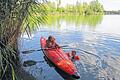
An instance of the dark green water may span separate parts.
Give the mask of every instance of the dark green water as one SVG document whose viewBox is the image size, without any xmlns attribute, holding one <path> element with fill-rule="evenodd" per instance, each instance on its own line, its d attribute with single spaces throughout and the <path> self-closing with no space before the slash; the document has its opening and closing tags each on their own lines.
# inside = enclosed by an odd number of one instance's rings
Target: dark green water
<svg viewBox="0 0 120 80">
<path fill-rule="evenodd" d="M 69 47 L 67 48 L 74 48 L 77 52 L 78 55 L 80 55 L 81 59 L 80 61 L 76 62 L 77 67 L 79 72 L 81 76 L 81 79 L 78 80 L 120 80 L 120 16 L 118 15 L 95 16 L 74 16 L 69 15 L 67 16 L 49 16 L 46 23 L 41 25 L 37 29 L 34 27 L 32 27 L 36 29 L 36 31 L 33 31 L 31 38 L 27 38 L 26 34 L 22 36 L 21 41 L 20 49 L 21 51 L 25 50 L 34 49 L 40 49 L 40 37 L 44 36 L 45 37 L 47 38 L 50 35 L 56 36 L 55 37 L 57 41 L 60 45 L 69 45 Z M 23 66 L 24 69 L 29 73 L 33 75 L 36 79 L 37 80 L 64 80 L 64 78 L 56 71 L 54 67 L 50 67 L 47 63 L 46 61 L 44 62 L 39 62 L 35 65 L 26 67 Z M 22 54 L 22 52 L 20 56 L 21 58 L 21 63 L 28 60 L 39 61 L 44 61 L 44 56 L 42 52 L 43 51 L 35 51 L 35 52 L 28 54 Z M 91 53 L 92 54 L 89 54 L 77 49 L 81 49 Z M 73 49 L 64 49 L 67 53 L 67 51 L 69 52 Z"/>
</svg>

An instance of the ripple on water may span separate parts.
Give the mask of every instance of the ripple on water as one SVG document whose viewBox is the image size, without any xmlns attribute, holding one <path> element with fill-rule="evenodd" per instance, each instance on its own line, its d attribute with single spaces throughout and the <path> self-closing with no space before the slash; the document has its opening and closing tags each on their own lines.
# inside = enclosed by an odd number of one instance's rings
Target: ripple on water
<svg viewBox="0 0 120 80">
<path fill-rule="evenodd" d="M 41 36 L 48 37 L 48 34 L 54 35 L 55 36 L 58 43 L 62 45 L 67 44 L 70 46 L 67 48 L 74 48 L 76 51 L 77 49 L 77 54 L 80 55 L 81 59 L 79 62 L 76 62 L 77 67 L 81 76 L 81 80 L 120 80 L 120 38 L 115 36 L 104 35 L 102 34 L 92 33 L 74 32 L 65 32 L 63 33 L 59 32 L 55 32 L 51 31 L 51 32 L 41 30 L 43 31 L 39 31 L 34 34 L 34 38 L 33 36 L 31 40 L 22 38 L 20 41 L 24 43 L 21 45 L 21 51 L 25 49 L 25 50 L 30 49 L 39 49 L 40 47 L 39 41 Z M 29 67 L 25 67 L 24 69 L 31 74 L 38 80 L 64 80 L 54 68 L 55 67 L 51 67 L 45 62 L 43 63 L 38 63 L 35 65 Z M 21 61 L 23 62 L 27 60 L 31 60 L 31 59 L 36 61 L 44 60 L 43 56 L 44 56 L 42 52 L 33 52 L 35 53 L 27 54 L 21 54 Z M 66 51 L 69 51 L 73 49 L 63 49 Z M 85 52 L 78 49 L 80 49 L 87 51 Z M 86 53 L 86 52 L 90 52 L 91 54 Z M 95 56 L 96 55 L 98 56 Z"/>
</svg>

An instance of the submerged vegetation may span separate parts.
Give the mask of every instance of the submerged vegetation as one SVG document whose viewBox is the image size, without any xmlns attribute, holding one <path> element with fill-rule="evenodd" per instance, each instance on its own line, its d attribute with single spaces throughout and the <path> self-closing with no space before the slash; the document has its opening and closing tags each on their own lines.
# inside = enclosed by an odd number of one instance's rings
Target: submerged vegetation
<svg viewBox="0 0 120 80">
<path fill-rule="evenodd" d="M 103 5 L 98 2 L 98 0 L 91 1 L 89 4 L 85 2 L 84 3 L 76 2 L 76 5 L 72 5 L 68 4 L 67 6 L 63 7 L 61 5 L 61 1 L 59 0 L 57 4 L 54 2 L 48 2 L 43 4 L 47 7 L 47 12 L 51 14 L 55 14 L 59 13 L 66 14 L 70 13 L 82 15 L 100 15 L 104 14 L 104 10 Z"/>
</svg>

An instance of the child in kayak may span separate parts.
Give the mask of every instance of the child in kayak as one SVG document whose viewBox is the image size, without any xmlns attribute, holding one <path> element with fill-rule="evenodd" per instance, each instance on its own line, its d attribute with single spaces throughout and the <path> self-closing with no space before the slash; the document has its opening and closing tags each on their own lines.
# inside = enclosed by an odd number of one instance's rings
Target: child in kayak
<svg viewBox="0 0 120 80">
<path fill-rule="evenodd" d="M 75 62 L 73 61 L 80 60 L 80 57 L 76 55 L 76 51 L 74 50 L 73 50 L 69 53 L 67 53 L 68 57 L 72 60 L 71 61 Z"/>
<path fill-rule="evenodd" d="M 49 36 L 47 40 L 46 41 L 46 47 L 48 48 L 57 49 L 55 48 L 60 48 L 60 47 L 56 42 L 54 37 L 53 36 Z"/>
</svg>

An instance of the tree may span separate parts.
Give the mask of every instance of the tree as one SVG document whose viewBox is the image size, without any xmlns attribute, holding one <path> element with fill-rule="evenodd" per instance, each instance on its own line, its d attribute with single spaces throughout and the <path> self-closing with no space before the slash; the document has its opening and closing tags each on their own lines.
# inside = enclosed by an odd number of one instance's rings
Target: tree
<svg viewBox="0 0 120 80">
<path fill-rule="evenodd" d="M 58 9 L 59 7 L 60 9 L 61 1 L 61 0 L 57 0 L 57 11 Z"/>
<path fill-rule="evenodd" d="M 90 4 L 90 9 L 95 13 L 93 14 L 98 14 L 103 13 L 104 9 L 103 10 L 103 5 L 101 5 L 98 1 L 98 0 L 94 1 L 93 0 Z"/>
</svg>

